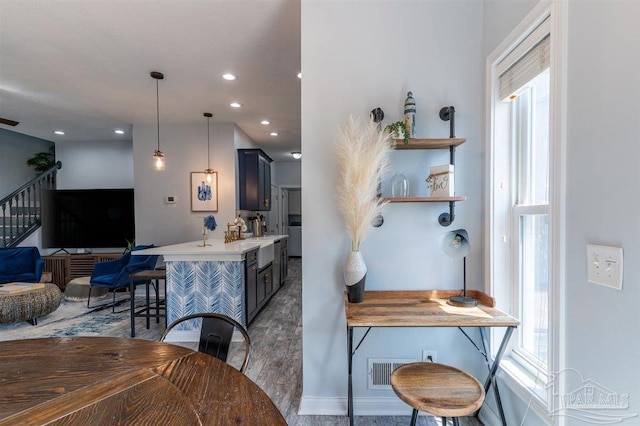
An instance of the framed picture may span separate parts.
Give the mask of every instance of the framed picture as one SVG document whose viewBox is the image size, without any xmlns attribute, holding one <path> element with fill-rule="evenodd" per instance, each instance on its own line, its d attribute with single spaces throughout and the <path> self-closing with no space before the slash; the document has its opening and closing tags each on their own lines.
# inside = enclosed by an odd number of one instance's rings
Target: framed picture
<svg viewBox="0 0 640 426">
<path fill-rule="evenodd" d="M 213 212 L 218 212 L 218 197 L 217 176 L 217 172 L 213 172 L 211 184 L 206 182 L 206 176 L 204 172 L 191 172 L 191 211 L 196 212 L 206 211 Z"/>
</svg>

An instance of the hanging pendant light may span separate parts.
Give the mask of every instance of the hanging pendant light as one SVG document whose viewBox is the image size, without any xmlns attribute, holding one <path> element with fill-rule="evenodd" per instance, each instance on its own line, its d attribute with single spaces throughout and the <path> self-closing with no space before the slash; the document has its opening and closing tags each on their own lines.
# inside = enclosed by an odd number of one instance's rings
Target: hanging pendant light
<svg viewBox="0 0 640 426">
<path fill-rule="evenodd" d="M 157 148 L 154 152 L 153 158 L 154 160 L 154 170 L 165 170 L 165 158 L 164 154 L 160 149 L 159 126 L 159 101 L 158 84 L 158 80 L 164 79 L 164 75 L 162 73 L 153 71 L 150 74 L 152 78 L 156 79 L 157 120 Z"/>
<path fill-rule="evenodd" d="M 210 119 L 213 115 L 210 113 L 206 113 L 202 114 L 207 118 L 207 145 L 208 149 L 207 160 L 207 168 L 204 173 L 205 173 L 206 182 L 211 183 L 213 179 L 213 175 L 214 171 L 211 169 L 210 164 Z"/>
</svg>

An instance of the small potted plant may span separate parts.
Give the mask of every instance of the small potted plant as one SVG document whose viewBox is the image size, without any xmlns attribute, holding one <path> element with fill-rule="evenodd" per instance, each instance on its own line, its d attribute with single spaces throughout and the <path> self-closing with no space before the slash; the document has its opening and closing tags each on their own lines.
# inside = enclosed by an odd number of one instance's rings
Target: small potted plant
<svg viewBox="0 0 640 426">
<path fill-rule="evenodd" d="M 406 125 L 405 121 L 396 121 L 386 126 L 385 129 L 391 136 L 392 138 L 397 139 L 403 139 L 405 145 L 409 144 L 409 132 Z"/>
</svg>

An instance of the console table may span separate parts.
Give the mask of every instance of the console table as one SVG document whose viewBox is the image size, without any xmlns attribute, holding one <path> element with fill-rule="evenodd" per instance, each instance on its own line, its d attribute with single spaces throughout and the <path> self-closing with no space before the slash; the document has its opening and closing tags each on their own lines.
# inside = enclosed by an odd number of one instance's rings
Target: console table
<svg viewBox="0 0 640 426">
<path fill-rule="evenodd" d="M 430 291 L 365 291 L 363 303 L 349 303 L 345 292 L 344 298 L 347 326 L 348 352 L 348 408 L 349 424 L 353 426 L 353 402 L 352 373 L 353 357 L 372 327 L 457 327 L 471 343 L 484 355 L 489 373 L 484 385 L 486 393 L 492 384 L 502 422 L 506 426 L 506 422 L 495 377 L 500 361 L 513 331 L 519 324 L 519 320 L 495 308 L 495 300 L 486 294 L 476 291 L 467 291 L 467 295 L 474 297 L 479 301 L 478 306 L 471 308 L 454 307 L 447 303 L 449 296 L 462 295 L 462 291 L 432 290 Z M 491 361 L 486 327 L 506 327 L 506 331 L 495 358 Z M 481 349 L 461 327 L 473 327 L 479 329 L 482 342 Z M 355 327 L 367 327 L 367 330 L 354 349 L 353 344 L 353 333 Z"/>
</svg>

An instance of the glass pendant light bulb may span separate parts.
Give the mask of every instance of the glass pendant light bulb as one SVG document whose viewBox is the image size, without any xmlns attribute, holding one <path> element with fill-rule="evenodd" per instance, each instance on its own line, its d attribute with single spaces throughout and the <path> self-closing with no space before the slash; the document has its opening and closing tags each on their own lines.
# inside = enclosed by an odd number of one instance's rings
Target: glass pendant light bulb
<svg viewBox="0 0 640 426">
<path fill-rule="evenodd" d="M 205 179 L 207 183 L 212 183 L 213 177 L 213 172 L 211 169 L 207 169 L 206 171 L 205 169 Z"/>
<path fill-rule="evenodd" d="M 161 150 L 156 150 L 153 157 L 154 159 L 154 169 L 157 170 L 165 170 L 165 159 L 164 154 Z"/>
</svg>

